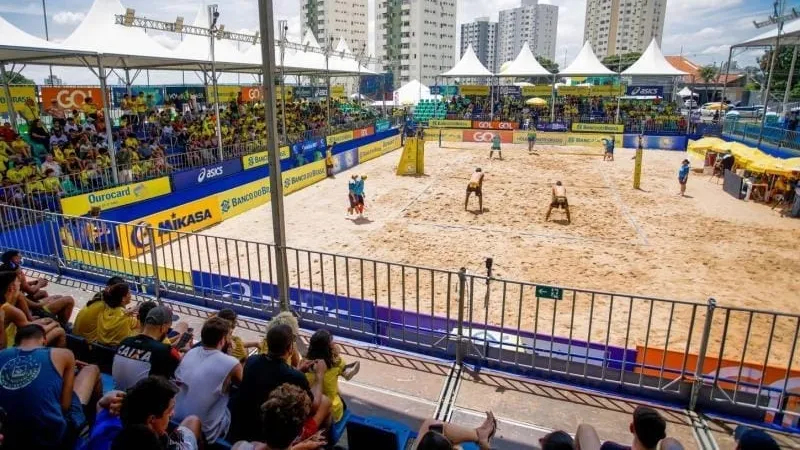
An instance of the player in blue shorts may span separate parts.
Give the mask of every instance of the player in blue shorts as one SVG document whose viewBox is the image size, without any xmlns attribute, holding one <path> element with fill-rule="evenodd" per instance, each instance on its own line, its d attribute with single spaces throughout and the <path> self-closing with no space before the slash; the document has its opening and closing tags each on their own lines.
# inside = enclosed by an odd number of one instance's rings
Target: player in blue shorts
<svg viewBox="0 0 800 450">
<path fill-rule="evenodd" d="M 613 135 L 610 140 L 606 138 L 602 139 L 605 149 L 605 152 L 603 158 L 604 161 L 613 161 L 614 159 L 615 138 Z"/>
</svg>

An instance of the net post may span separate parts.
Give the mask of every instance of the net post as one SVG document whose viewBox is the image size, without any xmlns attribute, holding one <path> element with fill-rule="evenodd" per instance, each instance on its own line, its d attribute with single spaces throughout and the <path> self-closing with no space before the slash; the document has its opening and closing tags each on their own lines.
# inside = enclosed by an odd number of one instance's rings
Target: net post
<svg viewBox="0 0 800 450">
<path fill-rule="evenodd" d="M 156 245 L 154 229 L 148 225 L 147 229 L 148 239 L 150 250 L 151 265 L 153 271 L 154 293 L 157 302 L 160 304 L 162 303 L 160 296 L 160 279 L 157 261 Z"/>
<path fill-rule="evenodd" d="M 694 411 L 696 406 L 697 401 L 703 382 L 702 378 L 704 362 L 709 342 L 711 329 L 713 321 L 713 316 L 716 305 L 716 301 L 713 297 L 708 299 L 706 317 L 701 338 L 697 361 L 691 393 L 689 407 L 689 411 Z"/>
</svg>

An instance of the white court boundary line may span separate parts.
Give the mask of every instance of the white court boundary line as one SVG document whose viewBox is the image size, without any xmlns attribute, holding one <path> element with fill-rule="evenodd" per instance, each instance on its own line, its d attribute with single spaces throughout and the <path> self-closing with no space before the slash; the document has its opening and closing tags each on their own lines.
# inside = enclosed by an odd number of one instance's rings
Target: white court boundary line
<svg viewBox="0 0 800 450">
<path fill-rule="evenodd" d="M 605 170 L 604 170 L 598 165 L 599 172 L 608 186 L 614 197 L 622 213 L 627 219 L 639 237 L 642 245 L 649 245 L 648 239 L 632 215 L 629 209 L 622 199 L 616 187 L 609 180 Z"/>
</svg>

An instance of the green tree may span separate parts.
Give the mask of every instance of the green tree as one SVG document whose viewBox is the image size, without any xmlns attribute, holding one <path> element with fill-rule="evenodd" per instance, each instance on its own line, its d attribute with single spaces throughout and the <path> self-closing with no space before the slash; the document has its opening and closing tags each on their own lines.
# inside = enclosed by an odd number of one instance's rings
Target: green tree
<svg viewBox="0 0 800 450">
<path fill-rule="evenodd" d="M 793 47 L 781 47 L 778 53 L 774 68 L 774 72 L 770 86 L 770 90 L 775 93 L 783 93 L 786 87 L 790 70 L 793 53 Z M 765 52 L 763 56 L 757 59 L 757 63 L 764 74 L 764 84 L 768 78 L 772 56 L 772 50 Z M 791 89 L 792 91 L 791 97 L 795 97 L 794 93 L 800 85 L 800 58 L 799 56 L 793 76 Z"/>
<path fill-rule="evenodd" d="M 610 55 L 604 58 L 602 62 L 608 69 L 617 72 L 625 71 L 641 57 L 641 53 L 637 52 L 632 52 L 619 55 Z"/>
<path fill-rule="evenodd" d="M 559 65 L 555 62 L 545 57 L 540 56 L 536 56 L 536 59 L 539 63 L 543 67 L 551 73 L 558 73 L 559 69 Z"/>
<path fill-rule="evenodd" d="M 709 85 L 712 80 L 716 79 L 718 74 L 718 70 L 716 66 L 712 65 L 707 65 L 702 67 L 698 71 L 698 77 L 704 82 L 705 88 L 706 98 L 706 102 L 712 101 L 709 90 Z"/>
<path fill-rule="evenodd" d="M 36 84 L 34 81 L 26 77 L 19 72 L 7 71 L 6 73 L 10 84 L 21 84 L 32 85 Z M 6 81 L 5 77 L 0 74 L 0 83 L 5 83 Z"/>
</svg>

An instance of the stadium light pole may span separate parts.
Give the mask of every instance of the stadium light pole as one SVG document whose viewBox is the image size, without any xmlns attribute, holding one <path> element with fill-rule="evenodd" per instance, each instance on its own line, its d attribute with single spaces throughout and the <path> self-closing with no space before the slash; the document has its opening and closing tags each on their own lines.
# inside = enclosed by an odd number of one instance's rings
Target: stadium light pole
<svg viewBox="0 0 800 450">
<path fill-rule="evenodd" d="M 280 46 L 280 57 L 281 61 L 280 68 L 281 102 L 282 122 L 282 135 L 285 144 L 288 144 L 286 124 L 286 112 L 285 108 L 286 102 L 285 71 L 284 67 L 286 44 L 288 28 L 288 21 L 284 19 L 285 20 L 279 20 Z M 266 90 L 264 95 L 266 98 Z"/>
<path fill-rule="evenodd" d="M 216 123 L 216 134 L 218 142 L 218 155 L 221 162 L 223 159 L 223 148 L 221 132 L 221 124 L 219 102 L 218 87 L 216 70 L 215 49 L 215 40 L 217 37 L 217 23 L 219 16 L 218 5 L 214 4 L 208 6 L 209 19 L 211 67 L 212 71 L 212 84 L 214 92 L 215 111 Z"/>
<path fill-rule="evenodd" d="M 43 15 L 44 23 L 44 28 L 46 40 L 49 41 L 49 31 L 47 17 L 46 0 L 42 0 Z M 52 65 L 49 65 L 50 85 L 54 85 L 53 73 L 52 69 Z"/>
<path fill-rule="evenodd" d="M 289 299 L 288 270 L 286 251 L 286 233 L 284 220 L 283 185 L 281 176 L 280 155 L 276 136 L 277 122 L 274 102 L 269 97 L 264 101 L 267 138 L 267 149 L 269 157 L 270 196 L 273 228 L 276 255 L 276 268 L 279 303 L 282 311 L 290 310 Z M 274 31 L 272 0 L 259 0 L 259 22 L 261 41 L 263 90 L 267 96 L 274 92 L 275 64 Z"/>
</svg>

